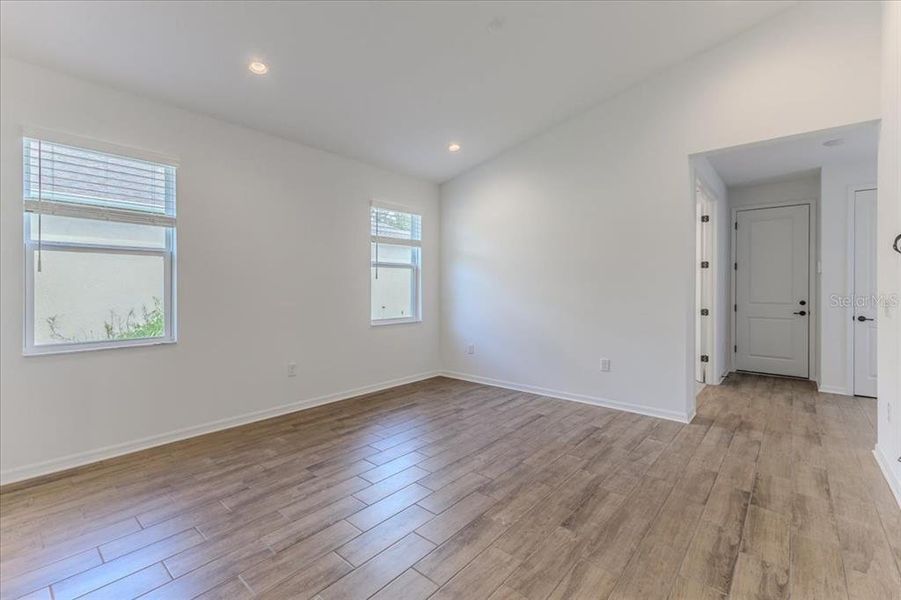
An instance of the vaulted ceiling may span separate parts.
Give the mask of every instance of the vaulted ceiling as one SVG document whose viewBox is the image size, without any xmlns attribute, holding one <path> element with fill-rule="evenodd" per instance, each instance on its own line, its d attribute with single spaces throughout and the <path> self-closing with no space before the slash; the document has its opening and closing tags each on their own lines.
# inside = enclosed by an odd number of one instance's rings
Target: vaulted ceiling
<svg viewBox="0 0 901 600">
<path fill-rule="evenodd" d="M 723 41 L 792 5 L 786 2 L 262 2 L 69 2 L 3 2 L 0 17 L 0 49 L 4 55 L 28 61 L 408 174 L 437 181 L 446 180 L 672 64 Z M 252 75 L 246 65 L 256 59 L 271 67 L 267 75 Z M 460 152 L 448 153 L 449 142 L 461 143 Z"/>
</svg>

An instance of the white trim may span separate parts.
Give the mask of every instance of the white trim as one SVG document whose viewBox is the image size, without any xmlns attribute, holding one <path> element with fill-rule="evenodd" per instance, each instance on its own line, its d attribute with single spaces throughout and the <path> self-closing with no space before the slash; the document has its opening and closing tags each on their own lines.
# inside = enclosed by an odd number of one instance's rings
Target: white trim
<svg viewBox="0 0 901 600">
<path fill-rule="evenodd" d="M 434 377 L 442 374 L 437 371 L 430 371 L 331 394 L 308 399 L 241 415 L 222 419 L 161 434 L 150 436 L 134 441 L 111 445 L 70 455 L 64 457 L 18 467 L 0 472 L 0 483 L 5 485 L 85 465 L 193 437 L 259 421 L 321 405 L 339 401 Z"/>
<path fill-rule="evenodd" d="M 118 254 L 144 255 L 164 257 L 169 253 L 166 247 L 160 247 L 126 246 L 110 244 L 99 244 L 75 242 L 40 241 L 28 238 L 25 242 L 25 248 L 36 252 L 39 247 L 44 251 L 76 252 L 87 253 Z"/>
<path fill-rule="evenodd" d="M 445 371 L 438 374 L 445 377 L 523 392 L 559 399 L 571 401 L 664 419 L 688 424 L 694 416 L 694 411 L 690 414 L 640 405 L 623 403 L 603 398 L 571 393 L 545 388 L 452 371 Z"/>
<path fill-rule="evenodd" d="M 25 138 L 38 139 L 49 142 L 112 154 L 117 154 L 166 166 L 178 167 L 179 163 L 177 158 L 156 152 L 82 136 L 25 125 L 21 129 L 21 136 Z"/>
<path fill-rule="evenodd" d="M 387 318 L 375 320 L 371 320 L 370 325 L 372 327 L 377 327 L 390 325 L 405 324 L 421 323 L 422 319 L 419 317 L 405 317 L 401 318 Z"/>
<path fill-rule="evenodd" d="M 900 509 L 901 507 L 901 481 L 895 477 L 891 467 L 891 463 L 888 458 L 884 456 L 879 446 L 876 446 L 873 451 L 874 458 L 894 495 Z"/>
<path fill-rule="evenodd" d="M 848 396 L 854 396 L 848 389 L 835 386 L 821 385 L 817 381 L 817 386 L 818 392 L 825 393 Z"/>
<path fill-rule="evenodd" d="M 373 243 L 383 245 L 392 245 L 418 248 L 422 246 L 422 240 L 411 240 L 392 237 L 371 235 L 370 243 Z"/>
<path fill-rule="evenodd" d="M 66 354 L 123 348 L 168 345 L 178 343 L 174 338 L 167 336 L 152 338 L 144 338 L 90 342 L 79 342 L 26 346 L 21 354 L 26 357 Z"/>
</svg>

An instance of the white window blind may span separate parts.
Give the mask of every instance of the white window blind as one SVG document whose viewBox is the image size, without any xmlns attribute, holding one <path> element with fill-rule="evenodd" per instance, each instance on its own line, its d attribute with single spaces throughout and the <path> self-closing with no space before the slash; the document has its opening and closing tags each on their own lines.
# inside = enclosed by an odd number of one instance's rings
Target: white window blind
<svg viewBox="0 0 901 600">
<path fill-rule="evenodd" d="M 162 158 L 156 161 L 147 153 L 135 151 L 139 156 L 114 154 L 101 143 L 80 147 L 38 135 L 23 136 L 23 189 L 25 277 L 24 353 L 28 355 L 176 342 L 175 242 L 176 238 L 176 166 Z"/>
<path fill-rule="evenodd" d="M 23 143 L 24 199 L 26 212 L 171 227 L 175 225 L 175 166 L 168 165 L 32 138 L 25 138 Z"/>
<path fill-rule="evenodd" d="M 421 215 L 375 206 L 371 206 L 371 235 L 373 243 L 388 243 L 396 245 L 404 245 L 417 247 L 421 246 Z"/>
</svg>

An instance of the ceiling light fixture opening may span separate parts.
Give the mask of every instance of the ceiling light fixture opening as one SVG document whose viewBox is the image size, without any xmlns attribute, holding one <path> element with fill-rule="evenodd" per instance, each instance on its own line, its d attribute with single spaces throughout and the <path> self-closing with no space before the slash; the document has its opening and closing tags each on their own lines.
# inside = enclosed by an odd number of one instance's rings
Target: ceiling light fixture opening
<svg viewBox="0 0 901 600">
<path fill-rule="evenodd" d="M 251 72 L 257 75 L 262 75 L 268 73 L 269 69 L 268 65 L 262 62 L 258 61 L 254 61 L 248 64 L 248 68 Z"/>
<path fill-rule="evenodd" d="M 453 142 L 448 145 L 448 151 L 452 153 L 460 152 L 461 148 L 460 144 Z"/>
</svg>

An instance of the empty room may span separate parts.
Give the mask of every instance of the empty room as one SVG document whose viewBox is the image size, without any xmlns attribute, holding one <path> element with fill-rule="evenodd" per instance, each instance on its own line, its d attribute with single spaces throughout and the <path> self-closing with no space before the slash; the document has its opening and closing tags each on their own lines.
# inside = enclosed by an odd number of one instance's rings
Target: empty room
<svg viewBox="0 0 901 600">
<path fill-rule="evenodd" d="M 901 1 L 672 0 L 594 1 L 252 1 L 0 0 L 0 600 L 148 599 L 485 600 L 901 600 Z"/>
</svg>

